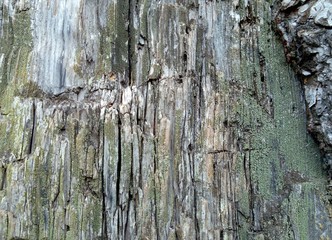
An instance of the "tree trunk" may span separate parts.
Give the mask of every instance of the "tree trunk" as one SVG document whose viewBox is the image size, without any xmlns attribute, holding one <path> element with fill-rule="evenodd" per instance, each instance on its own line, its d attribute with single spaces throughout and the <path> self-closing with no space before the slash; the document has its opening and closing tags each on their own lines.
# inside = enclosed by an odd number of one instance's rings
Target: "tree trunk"
<svg viewBox="0 0 332 240">
<path fill-rule="evenodd" d="M 326 187 L 328 178 L 323 168 L 318 146 L 306 132 L 306 109 L 301 84 L 285 60 L 283 48 L 272 29 L 272 14 L 271 3 L 259 0 L 245 1 L 191 0 L 88 0 L 72 1 L 0 0 L 0 107 L 0 235 L 7 239 L 325 239 L 332 238 L 331 205 Z"/>
</svg>

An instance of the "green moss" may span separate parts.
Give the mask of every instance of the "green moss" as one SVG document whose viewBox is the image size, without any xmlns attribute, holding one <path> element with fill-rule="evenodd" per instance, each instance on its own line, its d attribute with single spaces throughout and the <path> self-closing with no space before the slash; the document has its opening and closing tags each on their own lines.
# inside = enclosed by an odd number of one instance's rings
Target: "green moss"
<svg viewBox="0 0 332 240">
<path fill-rule="evenodd" d="M 27 66 L 29 62 L 29 55 L 31 51 L 32 47 L 32 37 L 30 25 L 30 15 L 29 11 L 24 11 L 16 14 L 14 19 L 9 16 L 6 8 L 4 6 L 3 11 L 3 36 L 0 40 L 0 56 L 4 53 L 4 59 L 3 63 L 0 67 L 1 76 L 0 77 L 0 93 L 4 94 L 3 93 L 9 81 L 13 80 L 17 83 L 18 82 L 26 79 L 28 75 L 27 72 Z"/>
<path fill-rule="evenodd" d="M 125 1 L 118 2 L 116 7 L 116 11 L 114 21 L 115 19 L 115 25 L 113 30 L 115 33 L 115 44 L 113 48 L 113 63 L 112 68 L 115 72 L 119 72 L 120 73 L 126 71 L 127 71 L 129 58 L 128 60 L 128 44 L 129 39 L 128 34 L 128 27 L 129 27 L 127 22 L 129 18 L 128 13 L 129 5 L 129 1 L 127 0 L 123 0 Z"/>
<path fill-rule="evenodd" d="M 110 56 L 110 53 L 112 53 L 112 46 L 114 45 L 115 33 L 113 29 L 114 29 L 115 16 L 115 12 L 114 10 L 115 4 L 111 4 L 111 5 L 108 10 L 108 18 L 107 25 L 105 28 L 101 29 L 101 33 L 99 51 L 98 61 L 96 69 L 96 75 L 100 77 L 104 74 L 109 72 L 111 68 L 112 62 L 112 56 Z"/>
<path fill-rule="evenodd" d="M 101 228 L 102 230 L 102 212 L 103 214 L 102 204 L 99 203 L 101 202 L 97 202 L 94 204 L 92 204 L 92 223 L 92 229 L 96 236 L 100 231 Z"/>
<path fill-rule="evenodd" d="M 143 8 L 142 14 L 140 20 L 140 32 L 144 34 L 146 38 L 148 35 L 148 30 L 149 32 L 148 23 L 149 19 L 148 12 L 149 9 L 148 9 L 151 3 L 151 0 L 143 0 Z"/>
<path fill-rule="evenodd" d="M 143 82 L 147 79 L 149 72 L 151 60 L 150 58 L 150 54 L 148 46 L 148 41 L 144 40 L 145 41 L 144 46 L 141 51 L 143 51 L 142 58 L 143 59 L 138 59 L 138 55 L 133 53 L 137 49 L 137 44 L 142 36 L 146 40 L 149 36 L 149 30 L 151 30 L 151 28 L 149 28 L 148 23 L 150 20 L 148 14 L 149 7 L 151 3 L 151 0 L 143 0 L 142 5 L 144 6 L 140 9 L 142 9 L 140 20 L 139 18 L 140 22 L 138 29 L 134 33 L 132 29 L 130 33 L 131 35 L 132 44 L 131 42 L 132 57 L 133 57 L 131 61 L 132 67 L 133 72 L 135 73 L 137 61 L 141 61 L 143 63 L 141 67 L 141 69 L 139 69 L 142 80 Z M 132 76 L 135 81 L 135 78 L 137 82 L 137 76 Z"/>
<path fill-rule="evenodd" d="M 101 30 L 101 38 L 100 46 L 99 50 L 100 54 L 98 62 L 97 73 L 99 75 L 110 72 L 110 68 L 114 73 L 122 73 L 128 70 L 128 43 L 129 39 L 128 30 L 129 32 L 127 21 L 129 18 L 128 13 L 129 5 L 129 1 L 125 0 L 117 3 L 112 3 L 109 8 L 108 20 L 108 24 L 105 28 Z M 111 53 L 111 56 L 108 55 Z"/>
</svg>

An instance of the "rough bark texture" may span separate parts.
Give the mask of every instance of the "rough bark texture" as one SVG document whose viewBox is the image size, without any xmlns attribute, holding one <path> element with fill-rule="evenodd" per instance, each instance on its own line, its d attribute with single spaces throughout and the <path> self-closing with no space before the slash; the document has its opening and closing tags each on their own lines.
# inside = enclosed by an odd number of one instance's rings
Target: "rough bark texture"
<svg viewBox="0 0 332 240">
<path fill-rule="evenodd" d="M 0 81 L 1 98 L 0 133 L 0 235 L 7 239 L 325 239 L 332 238 L 331 206 L 326 192 L 327 176 L 322 167 L 318 148 L 306 132 L 306 111 L 300 83 L 285 60 L 282 46 L 272 30 L 272 3 L 263 1 L 169 0 L 160 1 L 146 0 L 86 0 L 76 1 L 0 0 Z"/>
<path fill-rule="evenodd" d="M 332 179 L 332 116 L 330 116 L 332 109 L 332 55 L 331 51 L 332 41 L 332 1 L 328 0 L 297 1 L 289 0 L 284 0 L 277 4 L 275 18 L 277 28 L 282 36 L 288 61 L 291 62 L 297 73 L 299 74 L 304 86 L 309 122 L 308 126 L 310 131 L 314 134 L 320 145 L 329 174 L 329 178 Z M 330 186 L 332 189 L 332 180 Z"/>
</svg>

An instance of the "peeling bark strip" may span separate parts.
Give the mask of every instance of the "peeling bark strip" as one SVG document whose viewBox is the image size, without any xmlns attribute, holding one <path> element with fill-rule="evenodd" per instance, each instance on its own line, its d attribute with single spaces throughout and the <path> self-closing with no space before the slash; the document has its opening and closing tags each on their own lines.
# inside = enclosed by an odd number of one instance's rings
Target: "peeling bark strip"
<svg viewBox="0 0 332 240">
<path fill-rule="evenodd" d="M 0 0 L 0 238 L 11 239 L 280 239 L 316 239 L 332 237 L 331 206 L 326 196 L 326 175 L 319 163 L 319 149 L 306 133 L 304 100 L 301 94 L 301 87 L 284 59 L 283 49 L 272 30 L 272 10 L 268 1 L 144 0 L 15 1 Z M 286 8 L 294 2 L 284 2 L 280 14 L 291 14 L 297 7 Z"/>
<path fill-rule="evenodd" d="M 332 93 L 332 54 L 331 50 L 332 44 L 332 2 L 327 0 L 296 1 L 284 0 L 282 1 L 277 1 L 275 9 L 275 19 L 277 30 L 282 37 L 287 59 L 292 65 L 302 81 L 304 86 L 308 120 L 308 128 L 318 141 L 324 156 L 325 163 L 329 173 L 330 183 L 332 189 L 332 123 L 331 119 L 332 103 L 331 95 Z"/>
</svg>

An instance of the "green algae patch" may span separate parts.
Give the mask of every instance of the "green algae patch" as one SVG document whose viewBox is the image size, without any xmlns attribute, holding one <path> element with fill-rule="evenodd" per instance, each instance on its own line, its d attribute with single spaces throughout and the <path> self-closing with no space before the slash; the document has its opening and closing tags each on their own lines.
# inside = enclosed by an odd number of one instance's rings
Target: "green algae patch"
<svg viewBox="0 0 332 240">
<path fill-rule="evenodd" d="M 283 48 L 274 35 L 269 23 L 270 15 L 258 16 L 264 20 L 260 26 L 249 26 L 244 31 L 250 31 L 249 28 L 257 28 L 259 39 L 257 47 L 251 56 L 242 49 L 241 76 L 238 87 L 244 90 L 240 104 L 236 111 L 240 114 L 239 124 L 242 129 L 251 129 L 244 135 L 243 152 L 238 158 L 236 167 L 240 182 L 246 183 L 250 175 L 251 188 L 248 195 L 246 189 L 238 196 L 242 222 L 240 231 L 243 236 L 250 231 L 249 226 L 254 227 L 255 221 L 259 223 L 264 232 L 261 233 L 263 237 L 274 237 L 269 235 L 270 229 L 278 229 L 281 239 L 290 239 L 294 236 L 300 239 L 308 239 L 309 222 L 314 220 L 311 216 L 308 222 L 309 212 L 315 209 L 312 193 L 319 189 L 320 192 L 324 192 L 324 185 L 326 181 L 326 176 L 323 171 L 318 147 L 307 133 L 306 126 L 305 105 L 302 95 L 302 90 L 299 82 L 285 60 Z M 256 205 L 265 208 L 260 210 L 259 216 L 246 211 Z M 267 12 L 265 3 L 261 5 L 253 13 Z M 286 216 L 285 212 L 290 212 L 290 216 Z"/>
</svg>

